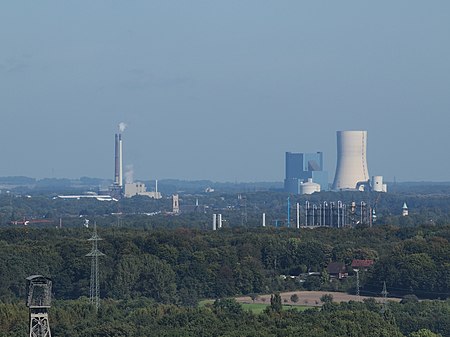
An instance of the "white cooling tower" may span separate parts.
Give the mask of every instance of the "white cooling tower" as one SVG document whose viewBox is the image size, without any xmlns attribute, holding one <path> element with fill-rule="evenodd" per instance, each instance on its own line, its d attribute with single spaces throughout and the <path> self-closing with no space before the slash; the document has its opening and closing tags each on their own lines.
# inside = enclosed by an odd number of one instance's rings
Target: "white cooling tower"
<svg viewBox="0 0 450 337">
<path fill-rule="evenodd" d="M 333 190 L 352 189 L 361 189 L 361 184 L 365 184 L 369 179 L 366 156 L 367 136 L 367 131 L 337 131 L 337 163 L 335 176 L 333 186 Z"/>
</svg>

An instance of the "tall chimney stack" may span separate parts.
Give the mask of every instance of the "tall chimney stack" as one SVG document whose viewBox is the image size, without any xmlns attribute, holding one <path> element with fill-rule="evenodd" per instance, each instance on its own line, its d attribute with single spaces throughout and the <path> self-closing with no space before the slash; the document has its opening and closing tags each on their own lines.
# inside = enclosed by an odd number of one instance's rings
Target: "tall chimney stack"
<svg viewBox="0 0 450 337">
<path fill-rule="evenodd" d="M 119 179 L 118 184 L 121 188 L 123 185 L 123 155 L 122 138 L 122 134 L 119 133 Z"/>
<path fill-rule="evenodd" d="M 115 164 L 114 179 L 114 183 L 115 185 L 119 185 L 119 169 L 120 165 L 119 158 L 119 134 L 116 133 L 115 136 Z"/>
</svg>

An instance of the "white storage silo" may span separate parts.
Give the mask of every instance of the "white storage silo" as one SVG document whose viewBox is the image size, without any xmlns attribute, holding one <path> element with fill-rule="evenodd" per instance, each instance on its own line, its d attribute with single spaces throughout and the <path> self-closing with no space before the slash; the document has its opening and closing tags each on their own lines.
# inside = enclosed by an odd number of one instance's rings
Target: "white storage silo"
<svg viewBox="0 0 450 337">
<path fill-rule="evenodd" d="M 372 181 L 371 186 L 372 184 L 372 190 L 376 192 L 384 192 L 383 189 L 384 184 L 383 183 L 383 176 L 372 176 Z"/>
<path fill-rule="evenodd" d="M 315 192 L 320 192 L 320 184 L 314 183 L 312 180 L 312 178 L 308 178 L 308 181 L 300 184 L 300 194 L 311 194 Z"/>
<path fill-rule="evenodd" d="M 366 157 L 367 139 L 367 131 L 337 131 L 337 163 L 335 176 L 333 186 L 333 190 L 352 189 L 356 189 L 361 185 L 358 183 L 364 183 L 370 180 L 369 176 Z"/>
</svg>

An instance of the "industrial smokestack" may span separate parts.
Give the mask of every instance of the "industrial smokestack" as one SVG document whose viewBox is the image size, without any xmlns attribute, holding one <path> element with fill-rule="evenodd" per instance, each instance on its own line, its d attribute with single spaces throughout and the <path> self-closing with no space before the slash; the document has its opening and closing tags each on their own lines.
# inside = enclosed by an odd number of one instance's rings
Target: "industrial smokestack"
<svg viewBox="0 0 450 337">
<path fill-rule="evenodd" d="M 367 137 L 367 131 L 337 131 L 337 163 L 335 176 L 333 186 L 333 190 L 352 189 L 357 189 L 369 180 L 369 176 L 366 157 Z"/>
<path fill-rule="evenodd" d="M 122 140 L 122 136 L 123 135 L 119 134 L 119 179 L 118 184 L 121 188 L 123 185 L 123 153 Z"/>
<path fill-rule="evenodd" d="M 119 144 L 119 134 L 115 134 L 115 164 L 114 183 L 115 185 L 119 186 L 120 176 L 120 168 L 119 149 L 120 145 Z"/>
<path fill-rule="evenodd" d="M 115 134 L 115 166 L 114 181 L 114 185 L 121 187 L 123 186 L 123 151 L 122 138 L 122 134 L 127 126 L 126 123 L 122 122 L 118 124 L 118 133 Z"/>
</svg>

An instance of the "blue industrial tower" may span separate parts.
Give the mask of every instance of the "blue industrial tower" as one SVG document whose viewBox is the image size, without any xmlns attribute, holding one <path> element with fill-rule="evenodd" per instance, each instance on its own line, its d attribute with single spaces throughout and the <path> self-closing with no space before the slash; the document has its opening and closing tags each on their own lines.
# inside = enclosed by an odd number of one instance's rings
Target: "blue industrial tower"
<svg viewBox="0 0 450 337">
<path fill-rule="evenodd" d="M 329 189 L 328 184 L 328 172 L 323 170 L 323 152 L 309 153 L 298 153 L 286 152 L 285 163 L 286 174 L 284 184 L 285 191 L 290 193 L 297 194 L 299 193 L 299 183 L 306 182 L 310 177 L 315 183 L 320 184 L 322 192 Z"/>
</svg>

